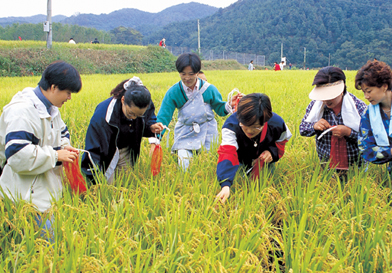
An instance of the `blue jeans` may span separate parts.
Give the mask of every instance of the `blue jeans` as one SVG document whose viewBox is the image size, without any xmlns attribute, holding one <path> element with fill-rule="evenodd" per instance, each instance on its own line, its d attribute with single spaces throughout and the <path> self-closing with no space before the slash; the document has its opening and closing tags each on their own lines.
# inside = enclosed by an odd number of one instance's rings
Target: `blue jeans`
<svg viewBox="0 0 392 273">
<path fill-rule="evenodd" d="M 40 236 L 47 241 L 51 243 L 54 243 L 54 232 L 53 228 L 54 218 L 53 216 L 48 219 L 44 222 L 45 218 L 44 220 L 41 215 L 38 214 L 35 218 L 35 220 L 39 228 L 41 229 Z"/>
</svg>

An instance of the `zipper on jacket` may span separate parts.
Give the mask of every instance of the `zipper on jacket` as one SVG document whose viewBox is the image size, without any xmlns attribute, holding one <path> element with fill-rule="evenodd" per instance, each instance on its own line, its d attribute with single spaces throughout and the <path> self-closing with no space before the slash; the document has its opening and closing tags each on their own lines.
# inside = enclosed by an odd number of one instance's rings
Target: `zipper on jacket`
<svg viewBox="0 0 392 273">
<path fill-rule="evenodd" d="M 34 194 L 34 192 L 33 188 L 37 180 L 38 176 L 36 176 L 35 179 L 34 179 L 32 184 L 30 188 L 30 193 L 33 194 Z"/>
</svg>

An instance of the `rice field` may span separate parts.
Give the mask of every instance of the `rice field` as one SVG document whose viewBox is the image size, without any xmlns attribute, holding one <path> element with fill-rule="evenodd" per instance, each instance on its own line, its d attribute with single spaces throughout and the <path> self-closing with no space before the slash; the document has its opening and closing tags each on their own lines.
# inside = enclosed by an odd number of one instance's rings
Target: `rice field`
<svg viewBox="0 0 392 273">
<path fill-rule="evenodd" d="M 316 71 L 205 71 L 208 81 L 216 86 L 225 99 L 234 87 L 246 94 L 257 92 L 265 93 L 271 98 L 273 111 L 283 117 L 294 136 L 286 145 L 286 153 L 278 163 L 273 175 L 264 174 L 258 181 L 251 181 L 240 172 L 236 177 L 229 200 L 223 205 L 216 202 L 215 195 L 221 190 L 216 178 L 217 146 L 210 153 L 204 152 L 194 158 L 188 173 L 178 170 L 176 155 L 170 153 L 165 137 L 162 142 L 164 156 L 160 175 L 151 176 L 148 141 L 144 140 L 138 163 L 116 180 L 115 185 L 108 185 L 104 182 L 90 187 L 85 194 L 76 197 L 67 186 L 62 198 L 53 204 L 53 210 L 46 216 L 55 218 L 55 243 L 50 243 L 41 238 L 39 229 L 32 223 L 36 212 L 31 204 L 23 203 L 14 204 L 0 199 L 0 272 L 294 272 L 392 272 L 391 182 L 384 166 L 370 165 L 368 171 L 356 168 L 349 172 L 347 183 L 340 183 L 331 171 L 321 169 L 315 149 L 314 138 L 300 137 L 298 127 L 309 101 L 308 95 Z M 83 148 L 85 135 L 89 121 L 97 104 L 107 98 L 111 90 L 121 81 L 135 75 L 82 75 L 83 89 L 61 108 L 62 118 L 69 127 L 73 147 Z M 137 74 L 150 91 L 157 110 L 167 89 L 179 80 L 178 73 Z M 0 112 L 15 93 L 28 86 L 35 87 L 39 80 L 38 76 L 18 78 L 0 78 Z M 364 101 L 362 92 L 354 89 L 355 71 L 346 71 L 348 90 Z M 226 119 L 217 117 L 220 127 Z M 172 133 L 168 142 L 173 143 Z M 170 126 L 174 127 L 174 119 Z"/>
</svg>

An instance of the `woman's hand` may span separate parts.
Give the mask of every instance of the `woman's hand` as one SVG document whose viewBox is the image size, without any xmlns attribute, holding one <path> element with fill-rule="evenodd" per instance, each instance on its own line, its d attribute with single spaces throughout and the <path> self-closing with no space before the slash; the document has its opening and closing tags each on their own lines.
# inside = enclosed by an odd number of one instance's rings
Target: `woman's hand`
<svg viewBox="0 0 392 273">
<path fill-rule="evenodd" d="M 337 126 L 330 131 L 332 131 L 332 135 L 337 137 L 340 138 L 344 137 L 345 136 L 350 136 L 351 132 L 351 128 L 348 127 L 344 125 L 339 125 Z"/>
<path fill-rule="evenodd" d="M 323 131 L 330 128 L 331 126 L 325 119 L 321 119 L 314 124 L 314 129 L 319 131 Z"/>
<path fill-rule="evenodd" d="M 230 106 L 234 109 L 237 104 L 237 100 L 239 101 L 244 95 L 241 93 L 239 93 L 235 95 L 231 98 Z"/>
<path fill-rule="evenodd" d="M 157 144 L 152 143 L 150 147 L 149 157 L 150 156 L 151 157 L 155 149 L 156 145 Z"/>
<path fill-rule="evenodd" d="M 224 186 L 221 190 L 216 197 L 216 199 L 218 199 L 223 205 L 229 196 L 230 194 L 230 187 L 228 186 Z"/>
<path fill-rule="evenodd" d="M 269 163 L 273 161 L 273 158 L 270 152 L 271 151 L 266 150 L 262 152 L 260 156 L 259 155 L 260 160 L 264 160 L 265 163 Z"/>
<path fill-rule="evenodd" d="M 78 150 L 70 146 L 65 146 L 64 149 L 63 149 L 56 151 L 58 155 L 58 157 L 57 161 L 60 162 L 72 162 L 77 158 L 78 154 Z"/>
<path fill-rule="evenodd" d="M 150 126 L 150 128 L 151 132 L 154 133 L 161 133 L 164 129 L 164 127 L 162 123 L 156 123 Z"/>
<path fill-rule="evenodd" d="M 64 146 L 63 149 L 73 152 L 77 153 L 78 154 L 79 154 L 79 150 L 71 146 Z"/>
</svg>

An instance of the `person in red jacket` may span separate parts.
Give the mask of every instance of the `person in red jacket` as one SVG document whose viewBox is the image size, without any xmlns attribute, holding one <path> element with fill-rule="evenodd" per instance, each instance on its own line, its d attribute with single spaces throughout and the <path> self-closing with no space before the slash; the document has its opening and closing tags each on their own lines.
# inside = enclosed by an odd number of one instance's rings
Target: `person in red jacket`
<svg viewBox="0 0 392 273">
<path fill-rule="evenodd" d="M 274 62 L 274 70 L 277 71 L 281 70 L 279 64 L 276 62 Z"/>
<path fill-rule="evenodd" d="M 166 46 L 165 42 L 165 38 L 164 38 L 160 41 L 159 46 L 165 48 Z"/>
</svg>

